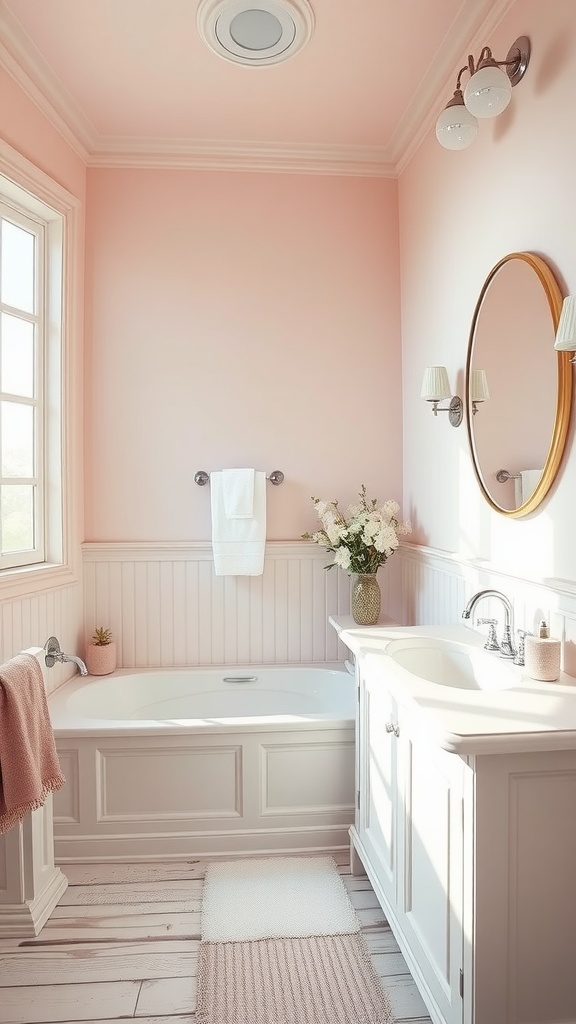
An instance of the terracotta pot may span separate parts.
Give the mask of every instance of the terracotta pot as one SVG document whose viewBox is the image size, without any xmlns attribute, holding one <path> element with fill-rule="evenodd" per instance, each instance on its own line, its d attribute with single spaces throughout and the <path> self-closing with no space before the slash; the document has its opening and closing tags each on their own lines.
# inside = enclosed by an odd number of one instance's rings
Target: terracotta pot
<svg viewBox="0 0 576 1024">
<path fill-rule="evenodd" d="M 117 662 L 116 642 L 112 641 L 106 645 L 89 644 L 86 650 L 86 665 L 90 675 L 103 675 L 112 673 L 115 670 Z"/>
</svg>

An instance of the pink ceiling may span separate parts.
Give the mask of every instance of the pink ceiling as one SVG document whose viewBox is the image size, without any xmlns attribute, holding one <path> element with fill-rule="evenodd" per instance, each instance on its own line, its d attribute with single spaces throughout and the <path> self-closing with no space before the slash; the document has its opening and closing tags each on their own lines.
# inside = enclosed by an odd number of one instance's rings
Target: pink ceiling
<svg viewBox="0 0 576 1024">
<path fill-rule="evenodd" d="M 469 41 L 462 32 L 472 32 L 495 4 L 492 0 L 311 0 L 317 25 L 308 46 L 286 63 L 257 68 L 231 64 L 212 53 L 202 41 L 196 27 L 196 0 L 0 0 L 13 28 L 23 32 L 24 47 L 36 69 L 46 62 L 54 76 L 44 77 L 81 114 L 95 138 L 199 140 L 280 144 L 387 147 L 436 67 L 445 78 Z"/>
</svg>

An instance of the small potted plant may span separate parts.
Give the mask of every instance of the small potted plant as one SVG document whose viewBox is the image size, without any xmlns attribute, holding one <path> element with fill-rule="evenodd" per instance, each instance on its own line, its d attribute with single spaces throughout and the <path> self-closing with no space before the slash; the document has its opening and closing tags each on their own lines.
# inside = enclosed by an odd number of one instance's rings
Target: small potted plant
<svg viewBox="0 0 576 1024">
<path fill-rule="evenodd" d="M 102 627 L 97 627 L 94 632 L 86 650 L 86 664 L 90 675 L 102 675 L 109 674 L 115 670 L 117 661 L 116 644 L 109 629 Z"/>
</svg>

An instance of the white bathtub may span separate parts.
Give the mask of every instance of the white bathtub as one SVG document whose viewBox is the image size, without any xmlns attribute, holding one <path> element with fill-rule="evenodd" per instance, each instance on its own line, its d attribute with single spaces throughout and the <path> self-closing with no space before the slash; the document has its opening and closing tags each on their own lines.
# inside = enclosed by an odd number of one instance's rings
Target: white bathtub
<svg viewBox="0 0 576 1024">
<path fill-rule="evenodd" d="M 50 702 L 52 722 L 57 735 L 68 734 L 70 730 L 79 731 L 137 729 L 198 728 L 245 725 L 251 727 L 290 722 L 304 725 L 339 719 L 348 722 L 354 715 L 355 688 L 350 674 L 340 669 L 299 666 L 258 667 L 149 670 L 137 672 L 125 670 L 106 677 L 76 677 L 54 694 Z"/>
<path fill-rule="evenodd" d="M 356 690 L 353 677 L 339 666 L 228 666 L 224 668 L 189 669 L 123 670 L 106 677 L 76 677 L 52 694 L 49 705 L 59 755 L 68 784 L 54 797 L 56 858 L 60 862 L 108 860 L 146 860 L 286 851 L 335 849 L 347 845 L 354 804 L 354 718 Z"/>
</svg>

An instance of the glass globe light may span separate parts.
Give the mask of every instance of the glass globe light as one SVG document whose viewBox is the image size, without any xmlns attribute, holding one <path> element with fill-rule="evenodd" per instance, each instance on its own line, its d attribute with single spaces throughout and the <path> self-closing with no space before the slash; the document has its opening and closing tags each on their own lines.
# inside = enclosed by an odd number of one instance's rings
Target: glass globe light
<svg viewBox="0 0 576 1024">
<path fill-rule="evenodd" d="M 451 150 L 460 150 L 469 147 L 476 139 L 478 132 L 478 123 L 476 117 L 468 110 L 464 104 L 461 90 L 456 90 L 454 98 L 441 113 L 436 124 L 436 136 L 440 144 L 445 148 Z"/>
<path fill-rule="evenodd" d="M 510 101 L 512 92 L 512 84 L 506 72 L 493 64 L 488 64 L 477 71 L 469 80 L 464 91 L 464 103 L 471 114 L 478 118 L 490 118 L 498 115 L 506 108 Z"/>
</svg>

